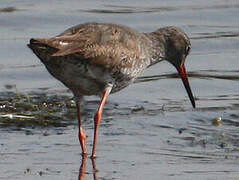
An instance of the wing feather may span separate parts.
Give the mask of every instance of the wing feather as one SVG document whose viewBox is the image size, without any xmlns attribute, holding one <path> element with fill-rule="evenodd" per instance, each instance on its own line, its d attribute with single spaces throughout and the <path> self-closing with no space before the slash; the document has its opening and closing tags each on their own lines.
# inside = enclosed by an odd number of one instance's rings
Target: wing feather
<svg viewBox="0 0 239 180">
<path fill-rule="evenodd" d="M 92 63 L 109 67 L 120 65 L 122 66 L 129 67 L 133 65 L 133 59 L 140 59 L 140 47 L 139 38 L 142 34 L 134 30 L 124 26 L 120 26 L 104 24 L 84 24 L 69 29 L 63 33 L 55 37 L 49 39 L 41 43 L 46 43 L 47 45 L 58 50 L 51 56 L 65 56 L 70 55 L 79 56 L 90 61 L 89 63 Z"/>
</svg>

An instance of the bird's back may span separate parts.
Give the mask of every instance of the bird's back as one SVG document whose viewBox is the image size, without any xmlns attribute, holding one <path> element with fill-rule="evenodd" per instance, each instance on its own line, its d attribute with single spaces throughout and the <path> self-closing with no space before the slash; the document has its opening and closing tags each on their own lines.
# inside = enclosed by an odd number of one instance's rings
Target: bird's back
<svg viewBox="0 0 239 180">
<path fill-rule="evenodd" d="M 99 88 L 94 88 L 98 90 L 103 88 L 108 83 L 113 83 L 113 92 L 121 89 L 126 86 L 140 73 L 150 64 L 149 56 L 150 50 L 150 40 L 143 34 L 131 28 L 121 25 L 98 23 L 87 23 L 75 26 L 55 37 L 47 39 L 31 39 L 29 46 L 45 65 L 49 72 L 71 89 L 75 88 L 79 86 L 80 81 L 84 81 L 81 77 L 85 78 L 85 80 L 92 81 L 89 86 L 95 83 Z M 93 92 L 88 95 L 96 93 L 90 88 L 85 88 L 81 93 Z M 75 79 L 76 74 L 79 79 Z M 83 86 L 87 87 L 84 83 Z"/>
</svg>

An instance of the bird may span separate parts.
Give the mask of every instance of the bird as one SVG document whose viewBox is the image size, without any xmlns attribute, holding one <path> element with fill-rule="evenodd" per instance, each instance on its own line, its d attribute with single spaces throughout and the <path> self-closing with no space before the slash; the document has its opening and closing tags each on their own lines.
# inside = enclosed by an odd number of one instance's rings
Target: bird
<svg viewBox="0 0 239 180">
<path fill-rule="evenodd" d="M 61 82 L 72 91 L 76 103 L 78 124 L 78 136 L 83 156 L 87 154 L 86 145 L 86 134 L 82 126 L 80 104 L 84 96 L 98 95 L 101 99 L 97 110 L 94 117 L 94 131 L 92 152 L 90 158 L 96 158 L 96 149 L 98 129 L 101 119 L 104 106 L 109 95 L 119 91 L 131 84 L 144 70 L 153 65 L 164 60 L 172 64 L 176 69 L 185 87 L 193 108 L 195 108 L 195 102 L 188 79 L 185 66 L 185 60 L 191 49 L 191 45 L 190 40 L 186 33 L 178 27 L 170 26 L 160 28 L 155 31 L 146 33 L 138 31 L 125 25 L 99 22 L 87 22 L 72 27 L 57 36 L 50 38 L 31 38 L 28 46 L 44 65 L 51 75 Z"/>
</svg>

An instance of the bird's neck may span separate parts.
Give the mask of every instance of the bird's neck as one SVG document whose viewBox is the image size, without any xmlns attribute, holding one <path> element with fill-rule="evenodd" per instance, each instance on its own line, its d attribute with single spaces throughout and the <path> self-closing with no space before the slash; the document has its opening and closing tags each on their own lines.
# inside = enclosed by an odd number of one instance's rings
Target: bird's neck
<svg viewBox="0 0 239 180">
<path fill-rule="evenodd" d="M 150 33 L 145 33 L 146 36 L 150 39 L 152 46 L 150 49 L 151 59 L 150 66 L 159 62 L 166 59 L 166 52 L 167 50 L 165 46 L 167 44 L 166 39 L 163 35 L 159 35 L 155 33 L 157 32 L 152 32 Z"/>
</svg>

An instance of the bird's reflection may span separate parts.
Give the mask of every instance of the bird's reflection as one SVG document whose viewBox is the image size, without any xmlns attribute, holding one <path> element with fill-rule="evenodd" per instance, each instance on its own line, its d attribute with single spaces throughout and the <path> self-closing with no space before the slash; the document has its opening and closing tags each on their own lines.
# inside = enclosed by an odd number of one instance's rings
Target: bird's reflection
<svg viewBox="0 0 239 180">
<path fill-rule="evenodd" d="M 84 180 L 86 179 L 86 175 L 88 174 L 86 170 L 87 155 L 86 157 L 86 155 L 82 155 L 82 159 L 80 169 L 79 168 L 79 173 L 78 180 Z M 97 173 L 96 165 L 95 160 L 95 158 L 91 158 L 91 160 L 93 171 L 93 176 L 94 180 L 98 180 Z"/>
</svg>

